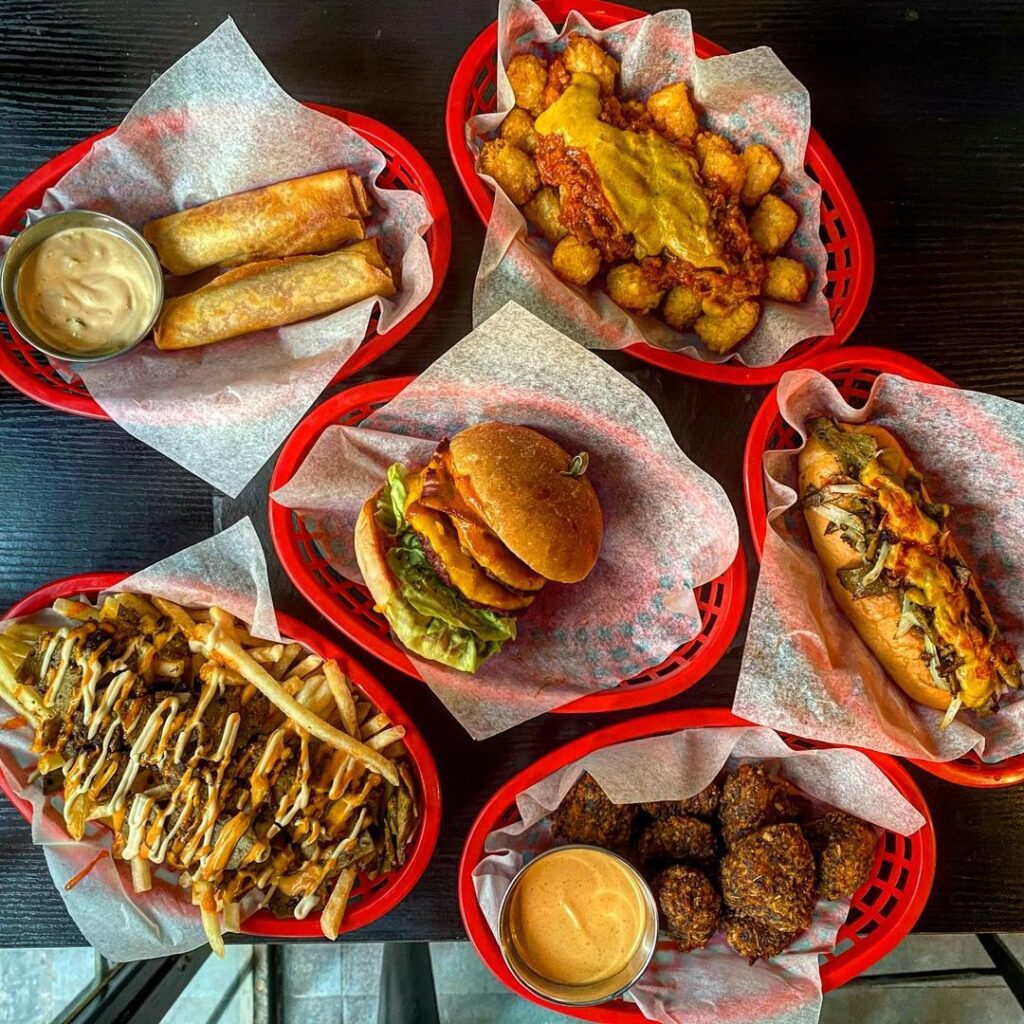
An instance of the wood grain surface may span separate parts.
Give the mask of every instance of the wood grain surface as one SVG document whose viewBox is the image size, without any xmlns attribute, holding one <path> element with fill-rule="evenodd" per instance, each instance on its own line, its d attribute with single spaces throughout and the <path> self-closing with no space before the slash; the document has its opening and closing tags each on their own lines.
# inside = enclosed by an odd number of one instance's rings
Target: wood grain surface
<svg viewBox="0 0 1024 1024">
<path fill-rule="evenodd" d="M 721 0 L 691 6 L 696 30 L 730 49 L 771 46 L 811 92 L 814 122 L 852 180 L 871 222 L 878 259 L 873 294 L 855 341 L 892 346 L 925 361 L 963 386 L 1024 400 L 1024 256 L 1020 243 L 1024 226 L 1024 61 L 1024 7 L 1012 2 L 819 3 L 808 0 Z M 496 14 L 495 0 L 299 4 L 277 0 L 208 3 L 0 0 L 0 193 L 65 147 L 120 120 L 148 83 L 230 14 L 283 88 L 298 98 L 343 106 L 382 120 L 417 146 L 438 174 L 451 208 L 454 241 L 451 268 L 437 304 L 410 338 L 349 383 L 420 371 L 471 329 L 471 294 L 484 234 L 452 171 L 443 134 L 444 103 L 452 72 L 465 47 Z M 0 382 L 0 607 L 54 577 L 90 570 L 138 569 L 248 514 L 263 537 L 278 606 L 331 633 L 329 625 L 297 595 L 276 564 L 266 529 L 266 469 L 232 502 L 111 424 L 81 420 L 36 405 Z M 491 791 L 539 753 L 619 716 L 547 716 L 483 743 L 473 743 L 423 686 L 372 663 L 427 736 L 440 765 L 446 811 L 438 850 L 423 880 L 398 909 L 352 937 L 357 940 L 463 938 L 454 892 L 463 835 Z M 933 894 L 918 928 L 933 931 L 1006 931 L 1024 927 L 1024 792 L 1019 788 L 990 792 L 960 789 L 914 770 L 933 811 L 940 857 Z M 613 353 L 606 357 L 658 403 L 682 448 L 727 488 L 743 524 L 740 455 L 750 420 L 765 392 L 687 380 Z M 0 944 L 18 946 L 82 943 L 23 821 L 5 801 L 0 806 Z M 743 631 L 709 678 L 666 707 L 731 703 Z M 651 11 L 672 5 L 640 2 Z"/>
</svg>

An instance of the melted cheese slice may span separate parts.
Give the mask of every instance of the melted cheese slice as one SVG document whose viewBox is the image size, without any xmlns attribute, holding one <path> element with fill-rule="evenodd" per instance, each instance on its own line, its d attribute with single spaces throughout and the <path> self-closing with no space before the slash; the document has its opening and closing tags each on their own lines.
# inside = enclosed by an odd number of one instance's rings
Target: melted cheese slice
<svg viewBox="0 0 1024 1024">
<path fill-rule="evenodd" d="M 475 560 L 462 549 L 455 531 L 446 515 L 421 503 L 419 499 L 422 493 L 425 471 L 421 471 L 407 480 L 408 493 L 405 515 L 411 527 L 424 537 L 444 566 L 454 587 L 470 600 L 503 611 L 513 611 L 527 608 L 532 602 L 532 595 L 515 594 L 487 574 Z"/>
</svg>

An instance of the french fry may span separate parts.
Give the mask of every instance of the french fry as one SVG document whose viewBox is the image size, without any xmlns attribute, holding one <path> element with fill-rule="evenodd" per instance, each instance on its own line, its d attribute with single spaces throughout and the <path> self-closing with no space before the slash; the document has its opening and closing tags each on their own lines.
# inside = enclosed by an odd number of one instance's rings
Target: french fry
<svg viewBox="0 0 1024 1024">
<path fill-rule="evenodd" d="M 329 725 L 298 702 L 237 644 L 223 637 L 215 642 L 211 654 L 255 686 L 270 702 L 295 723 L 328 745 L 345 751 L 364 763 L 392 784 L 397 785 L 398 775 L 393 763 L 361 742 Z"/>
<path fill-rule="evenodd" d="M 321 928 L 325 937 L 333 941 L 337 938 L 344 915 L 356 877 L 356 871 L 351 868 L 344 868 L 340 873 L 334 889 L 321 915 Z"/>
<path fill-rule="evenodd" d="M 152 879 L 149 861 L 141 857 L 133 857 L 130 862 L 133 890 L 137 893 L 148 892 L 152 886 Z"/>
<path fill-rule="evenodd" d="M 405 734 L 405 729 L 401 726 L 393 726 L 376 734 L 367 741 L 367 745 L 375 750 L 383 751 L 393 743 L 403 738 Z"/>
<path fill-rule="evenodd" d="M 225 950 L 220 923 L 216 908 L 216 902 L 211 882 L 196 880 L 193 884 L 193 899 L 198 901 L 203 927 L 212 951 L 218 958 L 223 959 Z"/>
<path fill-rule="evenodd" d="M 223 912 L 224 930 L 236 933 L 240 931 L 241 924 L 240 917 L 240 905 L 236 902 L 225 902 L 223 906 Z"/>
<path fill-rule="evenodd" d="M 334 660 L 330 660 L 323 663 L 323 669 L 333 698 L 337 706 L 343 728 L 348 734 L 358 736 L 358 726 L 355 705 L 347 680 Z"/>
<path fill-rule="evenodd" d="M 310 654 L 294 666 L 286 675 L 285 679 L 300 679 L 311 673 L 323 664 L 323 659 L 314 654 Z"/>
<path fill-rule="evenodd" d="M 100 616 L 100 610 L 87 603 L 76 600 L 59 598 L 53 604 L 54 611 L 63 616 L 78 621 L 98 620 Z"/>
</svg>

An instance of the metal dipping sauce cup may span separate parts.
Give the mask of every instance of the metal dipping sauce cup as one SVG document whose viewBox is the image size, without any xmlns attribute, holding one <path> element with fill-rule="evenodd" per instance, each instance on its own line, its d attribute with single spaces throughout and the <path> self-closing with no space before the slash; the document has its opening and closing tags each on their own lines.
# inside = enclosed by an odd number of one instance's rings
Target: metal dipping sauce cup
<svg viewBox="0 0 1024 1024">
<path fill-rule="evenodd" d="M 0 267 L 0 299 L 12 327 L 27 342 L 48 356 L 75 362 L 97 362 L 121 355 L 135 347 L 151 332 L 160 312 L 164 293 L 163 272 L 153 249 L 140 233 L 129 225 L 109 215 L 86 210 L 70 210 L 46 216 L 22 230 L 8 250 Z M 71 228 L 96 228 L 112 233 L 127 242 L 141 255 L 151 274 L 154 294 L 152 315 L 142 332 L 130 343 L 91 353 L 74 352 L 61 349 L 38 335 L 20 309 L 17 294 L 19 272 L 26 258 L 41 242 L 60 231 Z"/>
<path fill-rule="evenodd" d="M 603 848 L 580 844 L 570 844 L 554 847 L 535 857 L 516 874 L 504 896 L 499 911 L 499 945 L 506 964 L 516 979 L 530 991 L 548 1001 L 566 1006 L 591 1006 L 619 997 L 638 980 L 650 964 L 656 950 L 658 931 L 658 914 L 656 901 L 650 888 L 638 871 L 624 859 Z M 642 937 L 630 961 L 617 973 L 586 985 L 569 985 L 539 975 L 527 965 L 519 954 L 513 939 L 510 919 L 513 895 L 525 876 L 543 858 L 574 849 L 593 851 L 619 862 L 637 886 L 646 911 Z"/>
</svg>

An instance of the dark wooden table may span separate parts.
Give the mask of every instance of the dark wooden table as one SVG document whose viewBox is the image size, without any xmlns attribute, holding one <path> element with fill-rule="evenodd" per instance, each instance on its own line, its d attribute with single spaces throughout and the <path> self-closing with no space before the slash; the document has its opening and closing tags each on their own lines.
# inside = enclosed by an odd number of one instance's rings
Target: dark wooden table
<svg viewBox="0 0 1024 1024">
<path fill-rule="evenodd" d="M 1024 399 L 1024 253 L 1024 100 L 1024 7 L 1010 2 L 847 2 L 827 5 L 811 0 L 696 2 L 691 6 L 696 30 L 732 50 L 769 44 L 810 90 L 816 124 L 860 194 L 874 233 L 877 267 L 873 295 L 854 340 L 904 349 L 966 387 Z M 136 5 L 125 0 L 0 0 L 0 192 L 71 143 L 119 121 L 149 82 L 230 14 L 278 81 L 294 97 L 340 105 L 380 119 L 406 136 L 427 158 L 442 181 L 451 209 L 455 248 L 441 298 L 415 332 L 351 383 L 423 369 L 471 329 L 471 293 L 484 233 L 453 174 L 443 134 L 443 107 L 452 71 L 468 43 L 496 14 L 495 0 L 298 4 L 284 0 L 225 0 L 193 5 L 161 0 Z M 86 570 L 136 570 L 248 514 L 264 538 L 277 605 L 330 633 L 331 628 L 297 595 L 277 565 L 265 526 L 268 466 L 234 502 L 109 423 L 78 419 L 37 406 L 0 382 L 0 607 L 52 578 Z M 353 937 L 363 940 L 463 938 L 454 891 L 463 836 L 489 792 L 540 753 L 615 717 L 547 716 L 483 743 L 473 743 L 423 686 L 373 663 L 372 667 L 406 706 L 431 743 L 441 769 L 445 811 L 438 850 L 424 878 L 399 908 Z M 991 931 L 1024 929 L 1024 791 L 1018 788 L 989 792 L 957 788 L 914 770 L 935 817 L 940 857 L 932 897 L 918 927 L 927 931 Z M 613 353 L 608 360 L 653 397 L 685 452 L 725 485 L 744 524 L 740 474 L 747 425 L 765 392 L 692 381 Z M 82 943 L 19 814 L 0 800 L 0 944 L 22 946 Z M 729 705 L 739 663 L 743 631 L 711 676 L 666 706 Z"/>
</svg>

